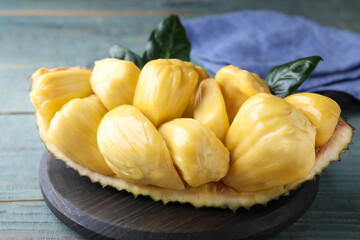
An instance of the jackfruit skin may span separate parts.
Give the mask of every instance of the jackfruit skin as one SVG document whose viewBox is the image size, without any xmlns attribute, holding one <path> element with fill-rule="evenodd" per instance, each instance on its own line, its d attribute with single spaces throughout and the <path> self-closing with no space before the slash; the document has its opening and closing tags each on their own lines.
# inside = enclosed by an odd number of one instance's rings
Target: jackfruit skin
<svg viewBox="0 0 360 240">
<path fill-rule="evenodd" d="M 55 115 L 51 121 L 46 140 L 53 145 L 66 156 L 71 159 L 96 172 L 106 175 L 114 175 L 114 174 L 106 163 L 104 157 L 100 152 L 97 143 L 97 129 L 103 116 L 106 114 L 107 110 L 102 104 L 100 100 L 96 95 L 94 95 L 81 99 L 74 99 L 65 104 Z"/>
<path fill-rule="evenodd" d="M 304 113 L 308 117 L 311 122 L 316 128 L 316 134 L 315 145 L 316 147 L 320 146 L 324 144 L 329 140 L 332 135 L 337 124 L 340 116 L 341 110 L 339 105 L 333 100 L 325 96 L 319 94 L 313 93 L 300 93 L 296 94 L 293 94 L 283 99 L 294 105 Z"/>
<path fill-rule="evenodd" d="M 163 124 L 159 129 L 159 131 L 165 140 L 166 144 L 168 147 L 173 161 L 184 181 L 192 187 L 196 187 L 212 181 L 218 181 L 224 177 L 228 170 L 229 166 L 229 151 L 210 129 L 197 121 L 189 118 L 178 118 Z"/>
<path fill-rule="evenodd" d="M 112 58 L 109 58 L 98 61 L 95 61 L 95 66 L 90 79 L 91 86 L 96 95 L 98 96 L 106 108 L 110 110 L 122 104 L 130 104 L 132 103 L 136 87 L 140 73 L 140 70 L 133 62 L 129 61 Z"/>
<path fill-rule="evenodd" d="M 102 120 L 98 130 L 97 140 L 101 152 L 104 156 L 107 163 L 118 177 L 127 181 L 147 185 L 153 185 L 165 188 L 179 190 L 184 189 L 184 185 L 174 166 L 168 149 L 163 138 L 154 126 L 138 109 L 133 106 L 127 105 L 122 105 L 107 113 Z"/>
<path fill-rule="evenodd" d="M 259 93 L 271 93 L 267 85 L 257 74 L 246 71 L 232 65 L 229 65 L 222 68 L 216 73 L 215 78 L 219 85 L 223 95 L 225 102 L 228 116 L 230 124 L 231 124 L 241 106 L 242 106 L 247 99 Z"/>
<path fill-rule="evenodd" d="M 310 172 L 314 165 L 315 159 L 315 128 L 307 117 L 299 110 L 284 100 L 271 94 L 261 93 L 248 99 L 240 109 L 230 127 L 227 135 L 225 144 L 231 154 L 231 163 L 229 171 L 222 181 L 227 185 L 241 192 L 245 192 L 260 191 L 278 187 L 303 178 Z"/>
<path fill-rule="evenodd" d="M 139 80 L 136 88 L 133 103 L 157 128 L 162 123 L 180 117 L 185 110 L 199 80 L 199 75 L 192 63 L 183 61 L 176 59 L 157 59 L 149 62 L 144 66 L 140 74 Z"/>
</svg>

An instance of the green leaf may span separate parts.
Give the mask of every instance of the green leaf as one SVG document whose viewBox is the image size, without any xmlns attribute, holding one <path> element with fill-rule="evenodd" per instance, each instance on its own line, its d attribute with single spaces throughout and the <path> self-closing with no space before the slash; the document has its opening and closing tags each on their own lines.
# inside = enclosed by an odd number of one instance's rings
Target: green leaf
<svg viewBox="0 0 360 240">
<path fill-rule="evenodd" d="M 187 38 L 185 30 L 180 21 L 179 17 L 175 15 L 171 15 L 166 18 L 159 24 L 157 28 L 153 30 L 148 40 L 144 54 L 143 59 L 145 63 L 151 60 L 162 58 L 175 58 L 180 59 L 186 61 L 190 61 L 190 55 L 191 45 Z"/>
<path fill-rule="evenodd" d="M 287 96 L 294 92 L 312 73 L 315 69 L 320 60 L 324 60 L 319 56 L 312 56 L 305 58 L 299 59 L 285 64 L 277 66 L 270 70 L 270 72 L 265 76 L 264 80 L 269 87 L 271 92 L 275 95 L 282 98 Z"/>
<path fill-rule="evenodd" d="M 143 67 L 144 63 L 141 57 L 135 53 L 128 49 L 118 45 L 113 45 L 109 50 L 110 57 L 131 61 L 135 63 L 140 69 Z"/>
</svg>

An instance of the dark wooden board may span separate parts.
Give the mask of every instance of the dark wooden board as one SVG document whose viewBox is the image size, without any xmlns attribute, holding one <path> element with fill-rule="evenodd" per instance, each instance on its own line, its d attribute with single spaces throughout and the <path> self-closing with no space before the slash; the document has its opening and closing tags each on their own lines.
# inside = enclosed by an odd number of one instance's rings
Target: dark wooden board
<svg viewBox="0 0 360 240">
<path fill-rule="evenodd" d="M 290 196 L 269 202 L 266 207 L 258 205 L 252 207 L 250 211 L 241 208 L 235 213 L 227 209 L 207 208 L 196 209 L 189 204 L 169 203 L 165 206 L 160 202 L 154 202 L 151 198 L 139 196 L 135 199 L 132 194 L 109 187 L 103 188 L 97 183 L 93 184 L 88 178 L 79 176 L 77 172 L 70 168 L 67 168 L 63 162 L 55 159 L 53 155 L 46 152 L 41 162 L 39 175 L 41 190 L 47 204 L 57 217 L 72 229 L 90 239 L 168 239 L 259 239 L 272 236 L 293 223 L 309 208 L 315 197 L 319 186 L 319 176 L 315 181 L 307 182 L 296 191 L 292 191 Z"/>
</svg>

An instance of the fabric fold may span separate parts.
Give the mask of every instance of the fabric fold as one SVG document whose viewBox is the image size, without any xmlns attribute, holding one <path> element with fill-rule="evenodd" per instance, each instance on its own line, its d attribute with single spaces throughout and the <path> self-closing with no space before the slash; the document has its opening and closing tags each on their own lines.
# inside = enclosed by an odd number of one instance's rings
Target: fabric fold
<svg viewBox="0 0 360 240">
<path fill-rule="evenodd" d="M 301 87 L 298 91 L 320 91 L 333 89 L 346 92 L 360 100 L 360 34 L 330 27 L 325 27 L 300 16 L 292 16 L 277 12 L 265 10 L 257 10 L 255 11 L 242 11 L 210 16 L 184 21 L 184 26 L 192 46 L 191 56 L 193 60 L 214 73 L 224 66 L 231 64 L 258 74 L 263 78 L 272 67 L 300 58 L 316 55 L 320 56 L 325 60 L 320 62 L 313 74 Z"/>
</svg>

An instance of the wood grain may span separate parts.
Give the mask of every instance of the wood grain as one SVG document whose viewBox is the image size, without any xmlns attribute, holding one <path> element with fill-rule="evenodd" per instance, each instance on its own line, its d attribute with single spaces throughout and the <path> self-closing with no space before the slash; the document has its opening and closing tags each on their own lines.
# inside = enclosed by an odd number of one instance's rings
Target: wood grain
<svg viewBox="0 0 360 240">
<path fill-rule="evenodd" d="M 2 150 L 0 153 L 0 169 L 4 169 L 4 171 L 1 171 L 0 178 L 0 200 L 5 202 L 13 200 L 25 200 L 42 199 L 42 196 L 39 187 L 37 171 L 39 166 L 39 160 L 38 160 L 42 153 L 43 149 L 40 151 L 33 152 L 29 151 L 18 153 L 16 151 L 4 153 Z"/>
<path fill-rule="evenodd" d="M 38 134 L 35 122 L 35 116 L 31 114 L 27 114 L 23 115 L 0 115 L 1 136 L 0 143 L 0 153 L 6 153 L 21 154 L 24 152 L 23 158 L 26 154 L 44 149 L 44 146 L 39 137 Z"/>
<path fill-rule="evenodd" d="M 15 202 L 11 203 L 0 203 L 0 239 L 72 239 L 83 239 L 82 237 L 70 229 L 55 217 L 48 208 L 45 202 Z"/>
<path fill-rule="evenodd" d="M 38 183 L 38 177 L 37 173 L 39 165 L 39 158 L 41 157 L 44 150 L 44 145 L 39 139 L 36 127 L 34 115 L 0 115 L 0 198 L 1 201 L 16 200 L 43 199 L 42 198 Z"/>
</svg>

